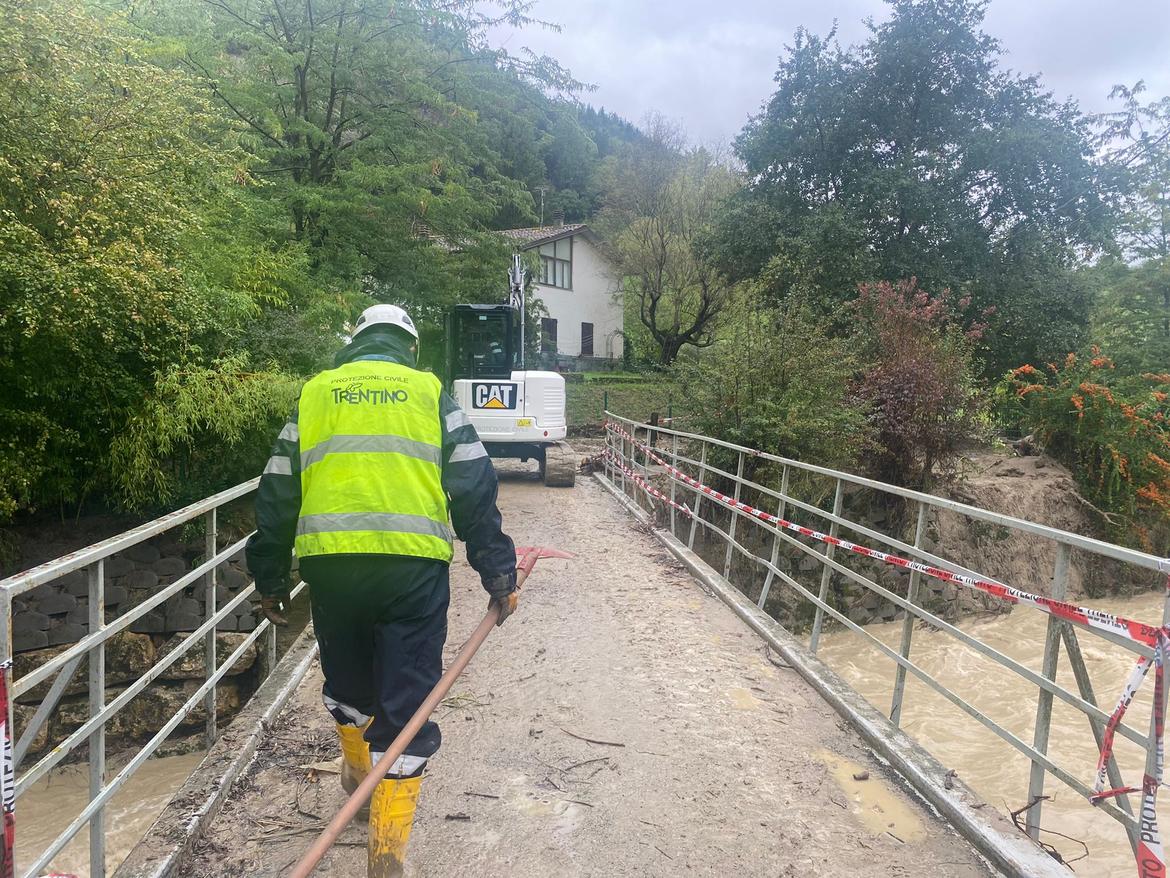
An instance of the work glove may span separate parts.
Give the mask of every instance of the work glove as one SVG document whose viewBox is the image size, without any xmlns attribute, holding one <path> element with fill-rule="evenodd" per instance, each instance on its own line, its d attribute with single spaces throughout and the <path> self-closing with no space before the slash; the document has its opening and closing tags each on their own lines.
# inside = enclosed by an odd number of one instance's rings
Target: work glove
<svg viewBox="0 0 1170 878">
<path fill-rule="evenodd" d="M 498 597 L 492 597 L 489 602 L 489 612 L 492 607 L 499 607 L 499 616 L 496 624 L 498 628 L 516 609 L 518 605 L 519 589 L 515 589 L 506 595 Z"/>
<path fill-rule="evenodd" d="M 286 627 L 289 623 L 284 613 L 288 611 L 291 604 L 290 590 L 288 584 L 284 583 L 261 595 L 260 609 L 264 616 L 272 623 L 281 627 Z"/>
<path fill-rule="evenodd" d="M 497 621 L 497 626 L 502 625 L 506 618 L 514 612 L 518 603 L 519 591 L 516 585 L 516 575 L 514 570 L 512 572 L 483 580 L 483 587 L 490 593 L 489 612 L 492 607 L 499 607 L 499 617 Z"/>
</svg>

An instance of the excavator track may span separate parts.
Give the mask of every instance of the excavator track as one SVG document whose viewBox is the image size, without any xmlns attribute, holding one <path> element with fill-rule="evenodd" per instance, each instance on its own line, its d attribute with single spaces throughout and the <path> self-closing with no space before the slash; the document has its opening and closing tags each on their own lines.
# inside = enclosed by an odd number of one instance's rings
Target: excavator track
<svg viewBox="0 0 1170 878">
<path fill-rule="evenodd" d="M 545 459 L 543 467 L 543 482 L 548 487 L 573 487 L 578 466 L 576 455 L 571 447 L 562 441 L 545 447 Z"/>
</svg>

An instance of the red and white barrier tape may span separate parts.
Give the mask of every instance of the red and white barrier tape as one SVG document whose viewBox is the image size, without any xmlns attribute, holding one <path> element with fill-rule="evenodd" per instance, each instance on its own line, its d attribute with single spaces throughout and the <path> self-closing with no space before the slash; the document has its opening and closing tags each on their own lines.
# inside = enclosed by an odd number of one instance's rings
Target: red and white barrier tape
<svg viewBox="0 0 1170 878">
<path fill-rule="evenodd" d="M 1106 799 L 1129 793 L 1140 793 L 1139 832 L 1136 859 L 1140 878 L 1166 878 L 1166 865 L 1157 818 L 1156 803 L 1158 791 L 1163 782 L 1164 770 L 1164 735 L 1165 727 L 1164 679 L 1166 659 L 1170 654 L 1170 629 L 1162 629 L 1157 637 L 1153 659 L 1139 658 L 1108 721 L 1103 735 L 1094 788 L 1095 792 L 1089 801 L 1094 804 Z M 1141 787 L 1106 788 L 1108 762 L 1113 750 L 1115 733 L 1148 673 L 1151 663 L 1155 668 L 1155 683 L 1153 707 L 1154 743 L 1153 774 L 1144 773 Z M 1166 587 L 1170 591 L 1170 577 Z"/>
<path fill-rule="evenodd" d="M 609 425 L 610 429 L 627 438 L 636 447 L 679 480 L 729 506 L 768 523 L 843 549 L 940 580 L 973 588 L 1010 602 L 1028 605 L 1085 627 L 1109 631 L 1124 638 L 1153 647 L 1162 629 L 1112 614 L 1029 593 L 1001 584 L 978 579 L 938 568 L 867 547 L 805 527 L 758 509 L 701 483 L 668 463 L 652 449 L 636 440 L 618 426 Z"/>
<path fill-rule="evenodd" d="M 940 580 L 978 590 L 1014 604 L 1023 604 L 1086 628 L 1102 630 L 1155 649 L 1153 658 L 1140 657 L 1107 724 L 1103 735 L 1093 795 L 1088 800 L 1093 804 L 1130 792 L 1142 793 L 1137 860 L 1139 878 L 1166 878 L 1166 865 L 1157 822 L 1156 796 L 1163 779 L 1165 707 L 1163 701 L 1165 664 L 1170 655 L 1170 627 L 1158 627 L 1112 614 L 1029 593 L 1001 584 L 963 575 L 864 546 L 805 527 L 766 512 L 718 491 L 682 472 L 618 425 L 607 422 L 606 429 L 621 436 L 678 480 L 732 508 L 765 522 L 842 549 Z M 1144 774 L 1142 788 L 1126 787 L 1106 789 L 1107 765 L 1112 755 L 1115 733 L 1147 674 L 1151 664 L 1155 665 L 1154 722 L 1154 775 Z M 606 449 L 612 463 L 633 479 L 645 492 L 691 516 L 693 510 L 670 499 L 621 462 L 613 449 Z M 1170 596 L 1170 579 L 1168 575 L 1166 589 Z"/>
<path fill-rule="evenodd" d="M 667 495 L 653 486 L 643 477 L 630 468 L 623 465 L 611 450 L 607 449 L 604 456 L 608 458 L 613 466 L 620 470 L 637 484 L 650 496 L 683 513 L 689 517 L 693 515 L 692 509 L 673 500 Z"/>
</svg>

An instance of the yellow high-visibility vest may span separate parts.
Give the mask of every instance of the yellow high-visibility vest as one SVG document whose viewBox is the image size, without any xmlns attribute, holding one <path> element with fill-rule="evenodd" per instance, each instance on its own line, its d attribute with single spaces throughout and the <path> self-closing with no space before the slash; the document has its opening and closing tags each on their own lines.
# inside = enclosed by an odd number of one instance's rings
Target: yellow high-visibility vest
<svg viewBox="0 0 1170 878">
<path fill-rule="evenodd" d="M 313 377 L 302 390 L 298 417 L 302 499 L 295 540 L 297 556 L 347 553 L 404 555 L 450 562 L 453 552 L 447 502 L 441 483 L 442 439 L 439 410 L 441 386 L 436 376 L 390 361 L 371 359 L 348 363 Z"/>
</svg>

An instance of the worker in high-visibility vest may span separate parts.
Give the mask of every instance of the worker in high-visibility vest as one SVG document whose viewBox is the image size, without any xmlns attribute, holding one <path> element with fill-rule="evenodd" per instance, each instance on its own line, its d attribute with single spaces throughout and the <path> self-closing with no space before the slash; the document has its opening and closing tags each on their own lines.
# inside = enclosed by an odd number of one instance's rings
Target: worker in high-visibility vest
<svg viewBox="0 0 1170 878">
<path fill-rule="evenodd" d="M 324 675 L 323 700 L 336 722 L 343 755 L 342 785 L 351 793 L 403 728 L 441 676 L 453 534 L 467 543 L 467 556 L 503 620 L 516 609 L 515 546 L 501 528 L 495 469 L 469 420 L 432 374 L 416 369 L 418 334 L 412 319 L 398 306 L 382 304 L 366 309 L 357 322 L 351 342 L 336 356 L 335 367 L 307 381 L 292 416 L 280 433 L 260 481 L 256 504 L 257 530 L 247 544 L 247 559 L 267 618 L 281 625 L 289 602 L 291 554 L 295 544 L 301 577 L 308 583 L 312 616 Z M 374 792 L 369 808 L 371 873 L 394 875 L 401 868 L 424 767 L 440 745 L 440 727 L 428 721 Z"/>
</svg>

